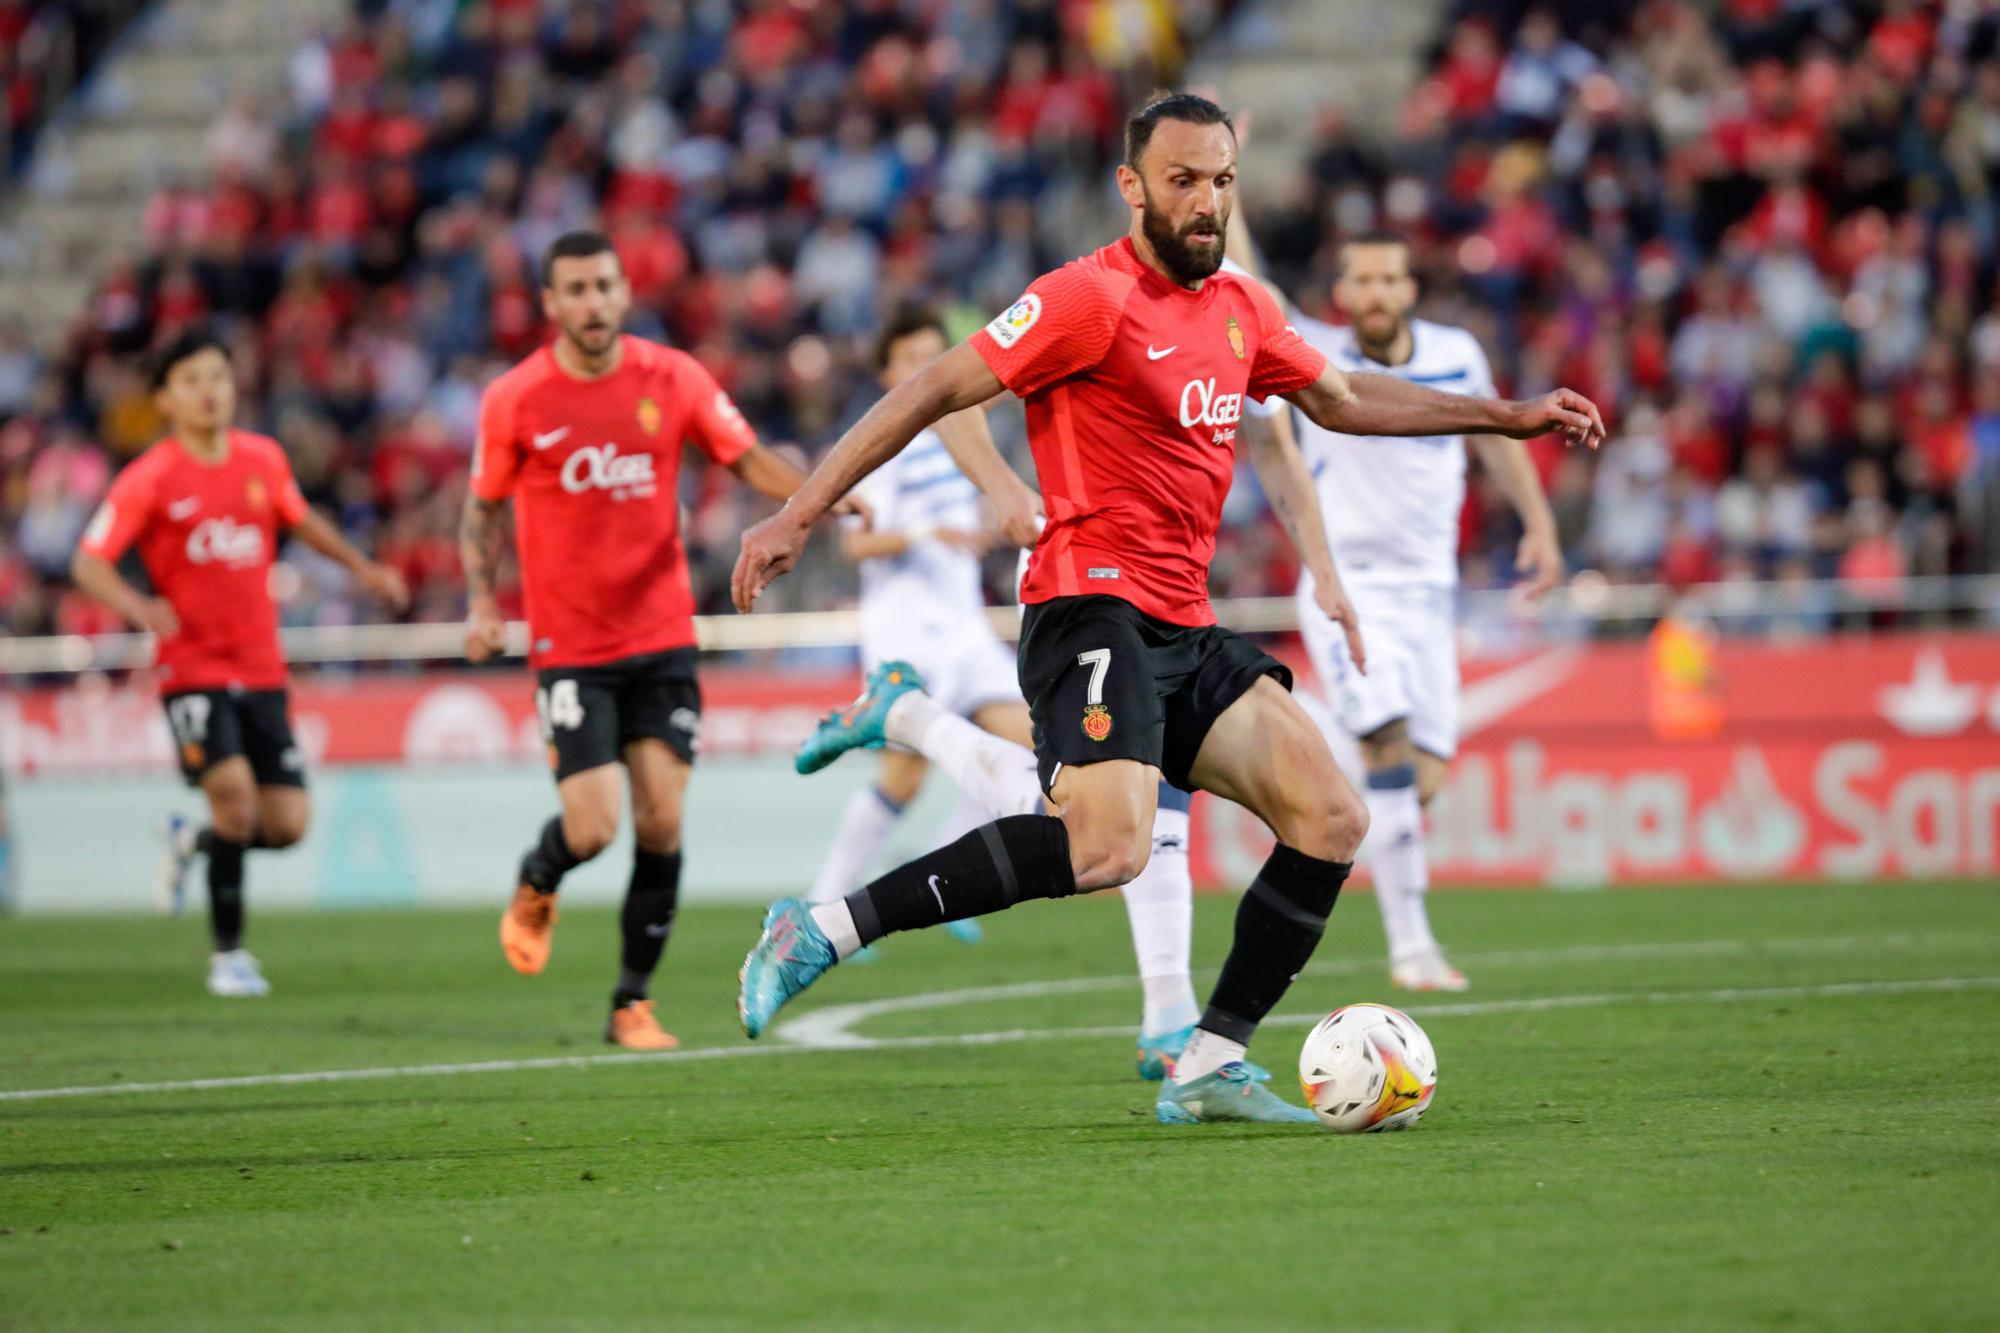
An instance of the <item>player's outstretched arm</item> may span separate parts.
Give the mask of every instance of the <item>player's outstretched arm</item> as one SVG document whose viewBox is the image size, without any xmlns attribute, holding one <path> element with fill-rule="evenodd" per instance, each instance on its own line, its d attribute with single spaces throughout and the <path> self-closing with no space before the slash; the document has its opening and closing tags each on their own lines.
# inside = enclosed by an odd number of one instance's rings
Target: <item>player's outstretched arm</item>
<svg viewBox="0 0 2000 1333">
<path fill-rule="evenodd" d="M 946 415 L 987 401 L 1003 387 L 979 353 L 962 343 L 880 399 L 860 421 L 847 431 L 778 513 L 746 530 L 732 580 L 732 597 L 738 611 L 747 613 L 766 586 L 795 565 L 814 523 L 862 479 L 899 452 L 922 430 Z"/>
<path fill-rule="evenodd" d="M 1040 538 L 1042 506 L 1038 494 L 1010 466 L 995 444 L 982 408 L 973 407 L 949 414 L 936 423 L 937 434 L 956 464 L 993 505 L 997 527 L 1010 543 L 1023 548 L 1032 548 Z"/>
<path fill-rule="evenodd" d="M 145 596 L 120 574 L 113 563 L 101 556 L 80 550 L 73 558 L 70 569 L 71 579 L 82 591 L 110 608 L 136 627 L 162 638 L 171 637 L 179 632 L 178 620 L 170 604 L 163 598 Z"/>
<path fill-rule="evenodd" d="M 291 529 L 291 534 L 306 545 L 341 564 L 372 594 L 400 612 L 408 607 L 411 598 L 401 573 L 391 567 L 369 559 L 348 541 L 324 516 L 308 507 Z"/>
<path fill-rule="evenodd" d="M 1341 372 L 1330 365 L 1316 382 L 1285 396 L 1321 427 L 1342 434 L 1406 436 L 1491 434 L 1521 439 L 1560 430 L 1571 442 L 1598 447 L 1606 430 L 1594 403 L 1570 389 L 1558 389 L 1534 399 L 1514 401 L 1487 399 L 1443 392 L 1388 375 Z"/>
</svg>

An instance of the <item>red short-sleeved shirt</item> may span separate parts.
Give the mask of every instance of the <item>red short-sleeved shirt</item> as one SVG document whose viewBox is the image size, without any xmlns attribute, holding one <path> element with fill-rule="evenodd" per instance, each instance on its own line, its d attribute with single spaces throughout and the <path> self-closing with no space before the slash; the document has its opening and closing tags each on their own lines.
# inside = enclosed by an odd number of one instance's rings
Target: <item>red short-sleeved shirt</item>
<svg viewBox="0 0 2000 1333">
<path fill-rule="evenodd" d="M 232 430 L 224 458 L 212 464 L 193 457 L 172 437 L 155 444 L 120 472 L 86 532 L 81 550 L 114 562 L 135 545 L 155 590 L 173 606 L 181 631 L 157 645 L 157 672 L 163 692 L 226 688 L 275 689 L 285 685 L 286 669 L 277 638 L 277 610 L 268 585 L 280 533 L 301 521 L 307 509 L 281 445 L 266 436 Z"/>
<path fill-rule="evenodd" d="M 694 644 L 690 579 L 679 528 L 678 471 L 683 444 L 691 441 L 716 464 L 731 465 L 755 444 L 755 436 L 735 405 L 706 370 L 686 353 L 627 335 L 619 369 L 597 380 L 578 380 L 562 369 L 546 346 L 489 385 L 484 395 L 471 485 L 474 493 L 490 502 L 512 498 L 531 638 L 530 662 L 538 667 L 595 665 Z"/>
<path fill-rule="evenodd" d="M 1230 273 L 1217 273 L 1192 293 L 1145 265 L 1126 238 L 1037 279 L 1020 300 L 969 340 L 1005 386 L 1025 401 L 1029 434 L 1049 521 L 1021 587 L 1024 604 L 1083 594 L 1113 595 L 1170 624 L 1214 624 L 1206 583 L 1223 504 L 1233 476 L 1235 436 L 1245 394 L 1259 399 L 1304 388 L 1322 375 L 1326 360 L 1287 325 L 1277 305 L 1261 287 Z"/>
</svg>

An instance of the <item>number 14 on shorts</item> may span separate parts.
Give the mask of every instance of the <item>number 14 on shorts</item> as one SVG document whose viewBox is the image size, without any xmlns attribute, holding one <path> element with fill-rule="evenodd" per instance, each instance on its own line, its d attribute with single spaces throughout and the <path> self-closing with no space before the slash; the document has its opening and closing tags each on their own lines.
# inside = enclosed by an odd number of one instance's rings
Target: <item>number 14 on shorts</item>
<svg viewBox="0 0 2000 1333">
<path fill-rule="evenodd" d="M 1081 726 L 1086 737 L 1099 743 L 1110 736 L 1113 724 L 1111 712 L 1103 702 L 1104 682 L 1113 655 L 1108 647 L 1083 652 L 1078 655 L 1078 664 L 1091 669 Z"/>
</svg>

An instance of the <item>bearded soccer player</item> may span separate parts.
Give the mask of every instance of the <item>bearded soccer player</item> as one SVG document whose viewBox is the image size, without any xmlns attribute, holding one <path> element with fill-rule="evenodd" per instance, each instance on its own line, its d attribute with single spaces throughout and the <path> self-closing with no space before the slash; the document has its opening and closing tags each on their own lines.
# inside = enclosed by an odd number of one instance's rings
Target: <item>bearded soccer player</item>
<svg viewBox="0 0 2000 1333">
<path fill-rule="evenodd" d="M 621 919 L 622 951 L 605 1040 L 632 1050 L 671 1050 L 678 1042 L 658 1024 L 647 991 L 674 922 L 680 884 L 683 798 L 696 752 L 700 713 L 690 576 L 679 527 L 678 474 L 683 447 L 690 443 L 766 497 L 789 498 L 804 475 L 759 442 L 734 403 L 694 357 L 621 331 L 632 298 L 619 258 L 606 236 L 580 231 L 556 239 L 543 262 L 542 302 L 558 336 L 487 388 L 460 541 L 471 601 L 465 654 L 479 663 L 503 648 L 504 623 L 495 588 L 496 530 L 502 508 L 512 500 L 540 716 L 562 805 L 521 860 L 516 893 L 499 926 L 503 952 L 516 971 L 535 976 L 548 965 L 560 882 L 569 869 L 600 854 L 616 835 L 628 783 L 636 847 Z"/>
<path fill-rule="evenodd" d="M 934 762 L 960 787 L 960 801 L 946 820 L 947 841 L 992 819 L 1046 809 L 1031 738 L 1031 721 L 1012 662 L 987 621 L 978 557 L 994 539 L 977 499 L 985 489 L 1013 538 L 1031 546 L 1040 533 L 1039 505 L 994 447 L 979 409 L 944 420 L 874 472 L 854 493 L 872 509 L 872 528 L 843 532 L 842 551 L 861 565 L 860 613 L 863 657 L 871 674 L 906 667 L 923 686 L 904 701 L 899 717 L 909 743 L 883 752 L 877 782 L 852 796 L 807 900 L 814 905 L 836 902 L 854 890 Z M 1200 1012 L 1190 978 L 1192 891 L 1188 862 L 1189 794 L 1162 782 L 1150 860 L 1141 875 L 1122 886 L 1145 998 L 1135 1064 L 1142 1079 L 1161 1080 L 1190 1040 Z M 927 308 L 899 310 L 879 333 L 875 357 L 881 387 L 892 390 L 935 360 L 949 345 L 942 322 Z M 824 749 L 817 733 L 799 753 L 800 771 L 813 772 L 845 751 L 843 745 Z M 961 939 L 976 939 L 977 924 L 969 919 L 945 923 Z"/>
<path fill-rule="evenodd" d="M 172 431 L 119 473 L 71 564 L 75 584 L 157 638 L 156 676 L 183 774 L 207 798 L 210 818 L 205 828 L 171 816 L 161 890 L 177 910 L 188 865 L 197 853 L 206 854 L 213 949 L 206 988 L 217 997 L 261 997 L 270 991 L 256 959 L 243 948 L 246 851 L 289 847 L 305 835 L 309 819 L 304 767 L 287 715 L 287 678 L 268 579 L 281 535 L 289 534 L 347 567 L 370 593 L 400 609 L 409 599 L 400 574 L 367 559 L 306 504 L 278 441 L 231 427 L 237 401 L 226 346 L 212 334 L 191 330 L 160 351 L 153 376 L 154 402 Z M 144 594 L 121 575 L 116 564 L 135 546 L 155 595 Z"/>
<path fill-rule="evenodd" d="M 1028 897 L 1059 898 L 1129 882 L 1148 862 L 1158 781 L 1207 790 L 1256 812 L 1279 842 L 1239 904 L 1232 948 L 1194 1034 L 1155 1103 L 1163 1123 L 1250 1120 L 1314 1123 L 1312 1115 L 1256 1082 L 1244 1059 L 1251 1035 L 1313 953 L 1367 826 L 1366 808 L 1341 776 L 1322 735 L 1288 692 L 1290 671 L 1250 642 L 1216 625 L 1205 587 L 1245 396 L 1282 395 L 1326 428 L 1359 434 L 1536 433 L 1559 428 L 1595 444 L 1603 429 L 1589 400 L 1565 389 L 1521 404 L 1463 398 L 1383 375 L 1345 375 L 1299 338 L 1261 287 L 1218 271 L 1236 176 L 1236 142 L 1227 116 L 1210 101 L 1182 93 L 1153 102 L 1130 118 L 1117 184 L 1132 214 L 1129 236 L 1037 280 L 1012 308 L 881 400 L 838 444 L 784 511 L 746 531 L 732 589 L 741 611 L 799 558 L 814 519 L 936 418 L 1010 390 L 1022 397 L 1049 521 L 1024 584 L 1019 676 L 1030 705 L 1042 783 L 1060 814 L 1005 817 L 881 877 L 836 904 L 775 903 L 742 971 L 738 1007 L 748 1034 L 759 1035 L 785 1003 L 856 949 L 889 933 L 1002 910 Z M 1297 451 L 1260 460 L 1260 479 L 1310 570 L 1334 572 L 1309 475 Z M 822 725 L 858 745 L 896 737 L 895 706 L 909 691 L 892 671 L 861 702 Z"/>
</svg>

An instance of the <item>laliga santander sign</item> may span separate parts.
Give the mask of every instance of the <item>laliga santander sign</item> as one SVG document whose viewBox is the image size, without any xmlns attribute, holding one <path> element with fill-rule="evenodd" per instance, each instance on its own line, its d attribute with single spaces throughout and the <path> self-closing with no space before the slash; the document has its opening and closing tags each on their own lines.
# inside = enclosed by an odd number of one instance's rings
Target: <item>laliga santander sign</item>
<svg viewBox="0 0 2000 1333">
<path fill-rule="evenodd" d="M 1711 733 L 1677 739 L 1660 737 L 1649 714 L 1645 650 L 1624 644 L 1562 650 L 1507 664 L 1468 663 L 1463 746 L 1446 787 L 1430 810 L 1429 846 L 1435 882 L 1503 885 L 1536 882 L 1585 887 L 1614 883 L 1806 878 L 1942 877 L 1989 874 L 2000 868 L 2000 641 L 1967 635 L 1924 641 L 1907 637 L 1791 646 L 1722 643 L 1717 649 L 1719 715 Z M 1229 883 L 1253 875 L 1270 837 L 1252 818 L 1226 803 L 1198 797 L 1193 847 L 1198 881 Z"/>
<path fill-rule="evenodd" d="M 1502 662 L 1467 662 L 1462 751 L 1430 816 L 1433 875 L 1440 885 L 1542 882 L 1566 885 L 1788 878 L 1989 875 L 2000 869 L 2000 639 L 1965 634 L 1777 645 L 1726 642 L 1714 647 L 1712 700 L 1701 727 L 1663 735 L 1652 661 L 1639 644 L 1574 646 Z M 314 763 L 541 763 L 529 676 L 437 673 L 418 678 L 366 677 L 346 682 L 301 674 L 291 690 L 296 729 Z M 135 769 L 167 771 L 173 752 L 153 693 L 96 680 L 68 689 L 0 692 L 0 764 L 22 777 Z M 820 713 L 852 697 L 852 672 L 807 675 L 705 670 L 701 741 L 707 760 L 781 764 Z M 1191 851 L 1197 883 L 1235 886 L 1249 881 L 1270 850 L 1269 833 L 1238 806 L 1198 796 Z M 1316 685 L 1301 667 L 1301 701 L 1316 707 Z"/>
</svg>

